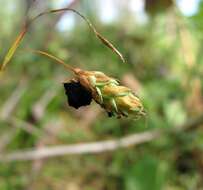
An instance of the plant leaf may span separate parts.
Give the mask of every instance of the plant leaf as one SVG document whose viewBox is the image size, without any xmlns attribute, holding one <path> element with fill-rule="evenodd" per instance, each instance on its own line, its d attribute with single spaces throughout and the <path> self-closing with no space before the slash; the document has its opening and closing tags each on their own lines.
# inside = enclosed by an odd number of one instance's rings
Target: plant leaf
<svg viewBox="0 0 203 190">
<path fill-rule="evenodd" d="M 75 13 L 85 20 L 88 25 L 92 31 L 93 31 L 96 36 L 103 44 L 109 48 L 116 54 L 117 54 L 120 59 L 125 63 L 125 60 L 121 53 L 117 50 L 113 44 L 101 35 L 87 18 L 77 11 L 73 9 L 68 8 L 64 8 L 62 9 L 56 9 L 43 12 L 39 14 L 33 18 L 24 26 L 22 30 L 13 43 L 7 53 L 3 61 L 3 63 L 0 67 L 0 71 L 4 70 L 7 65 L 10 61 L 20 44 L 20 43 L 28 30 L 29 27 L 32 23 L 33 22 L 40 17 L 45 15 L 47 14 L 60 12 L 67 11 L 71 11 Z"/>
<path fill-rule="evenodd" d="M 9 62 L 13 56 L 17 48 L 19 47 L 20 43 L 22 40 L 27 31 L 27 27 L 24 27 L 20 33 L 17 37 L 16 39 L 8 51 L 8 52 L 5 57 L 3 61 L 3 63 L 0 67 L 0 71 L 4 70 L 4 69 Z"/>
</svg>

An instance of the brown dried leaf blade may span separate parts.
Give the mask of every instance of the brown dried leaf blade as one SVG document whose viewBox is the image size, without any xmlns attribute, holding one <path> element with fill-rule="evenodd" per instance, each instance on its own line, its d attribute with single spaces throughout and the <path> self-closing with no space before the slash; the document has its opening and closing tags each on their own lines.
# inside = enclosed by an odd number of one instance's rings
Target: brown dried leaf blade
<svg viewBox="0 0 203 190">
<path fill-rule="evenodd" d="M 2 71 L 6 66 L 9 62 L 13 56 L 16 50 L 19 46 L 19 45 L 27 31 L 27 29 L 25 26 L 23 29 L 17 37 L 16 39 L 10 48 L 5 56 L 4 60 L 3 61 L 2 65 L 0 65 L 0 71 Z"/>
</svg>

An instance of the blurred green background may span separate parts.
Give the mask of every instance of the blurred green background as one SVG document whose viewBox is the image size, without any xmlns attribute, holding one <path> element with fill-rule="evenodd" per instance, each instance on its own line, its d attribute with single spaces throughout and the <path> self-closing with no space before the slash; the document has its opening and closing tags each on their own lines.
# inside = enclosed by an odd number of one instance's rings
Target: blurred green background
<svg viewBox="0 0 203 190">
<path fill-rule="evenodd" d="M 202 124 L 200 123 L 191 127 L 189 131 L 180 130 L 172 135 L 169 131 L 180 127 L 184 128 L 190 121 L 195 119 L 203 113 L 203 1 L 199 0 L 104 0 L 65 0 L 61 1 L 53 0 L 0 0 L 0 38 L 1 60 L 19 32 L 24 21 L 29 18 L 47 9 L 70 7 L 79 11 L 88 17 L 101 34 L 114 44 L 122 53 L 127 60 L 126 64 L 122 63 L 117 56 L 97 40 L 84 21 L 76 15 L 70 12 L 45 16 L 35 22 L 6 70 L 0 77 L 0 154 L 3 155 L 7 153 L 30 148 L 37 149 L 41 147 L 89 142 L 120 138 L 126 135 L 157 129 L 164 129 L 164 133 L 160 137 L 149 142 L 123 149 L 97 154 L 68 155 L 31 161 L 15 161 L 8 163 L 0 162 L 0 190 L 98 190 L 162 190 L 203 190 L 203 137 Z M 109 118 L 105 112 L 96 104 L 76 110 L 68 106 L 62 83 L 64 79 L 73 77 L 50 59 L 22 51 L 26 48 L 45 50 L 64 60 L 70 65 L 87 70 L 97 70 L 117 78 L 125 85 L 130 87 L 138 94 L 144 105 L 147 116 L 138 120 Z"/>
</svg>

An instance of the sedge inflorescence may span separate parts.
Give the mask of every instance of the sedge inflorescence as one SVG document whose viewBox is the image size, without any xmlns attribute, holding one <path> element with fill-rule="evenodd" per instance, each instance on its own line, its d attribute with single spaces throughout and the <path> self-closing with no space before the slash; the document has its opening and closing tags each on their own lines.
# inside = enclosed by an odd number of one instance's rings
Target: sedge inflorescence
<svg viewBox="0 0 203 190">
<path fill-rule="evenodd" d="M 99 71 L 84 71 L 80 69 L 76 69 L 76 78 L 67 83 L 64 84 L 68 98 L 69 105 L 78 108 L 81 106 L 85 106 L 90 104 L 90 93 L 93 100 L 97 103 L 103 108 L 105 109 L 109 116 L 116 116 L 119 118 L 123 116 L 127 117 L 132 116 L 136 118 L 145 115 L 144 108 L 140 100 L 133 92 L 130 88 L 120 85 L 119 81 L 111 77 L 110 77 Z M 72 92 L 77 90 L 77 95 Z M 85 96 L 88 101 L 85 101 Z M 78 104 L 79 101 L 82 104 Z M 77 83 L 77 89 L 76 87 Z"/>
</svg>

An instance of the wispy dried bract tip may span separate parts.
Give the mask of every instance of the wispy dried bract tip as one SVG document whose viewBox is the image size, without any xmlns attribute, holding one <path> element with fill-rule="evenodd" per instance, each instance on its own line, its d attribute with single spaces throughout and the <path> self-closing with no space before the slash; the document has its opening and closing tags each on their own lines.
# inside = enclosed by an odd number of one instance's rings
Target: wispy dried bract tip
<svg viewBox="0 0 203 190">
<path fill-rule="evenodd" d="M 103 108 L 108 112 L 110 116 L 115 116 L 119 117 L 126 116 L 132 116 L 136 118 L 145 115 L 144 108 L 140 100 L 132 91 L 132 90 L 124 86 L 121 86 L 117 80 L 113 78 L 109 77 L 103 73 L 98 71 L 86 71 L 78 70 L 76 73 L 77 79 L 80 83 L 83 86 L 90 91 L 94 100 Z"/>
</svg>

